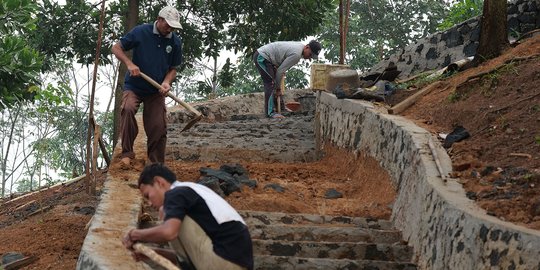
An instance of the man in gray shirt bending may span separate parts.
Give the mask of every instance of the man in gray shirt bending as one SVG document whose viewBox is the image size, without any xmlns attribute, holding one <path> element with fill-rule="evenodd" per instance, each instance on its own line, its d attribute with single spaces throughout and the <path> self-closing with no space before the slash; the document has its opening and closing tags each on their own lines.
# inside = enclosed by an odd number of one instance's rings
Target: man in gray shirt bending
<svg viewBox="0 0 540 270">
<path fill-rule="evenodd" d="M 280 84 L 282 78 L 287 70 L 299 62 L 301 58 L 308 59 L 317 59 L 321 48 L 319 41 L 312 40 L 306 45 L 301 42 L 287 41 L 281 41 L 270 43 L 259 48 L 253 55 L 253 59 L 258 70 L 261 75 L 263 81 L 265 92 L 265 100 L 264 111 L 266 116 L 274 118 L 283 118 L 284 116 L 277 113 L 276 107 L 277 101 L 277 97 L 282 95 Z"/>
</svg>

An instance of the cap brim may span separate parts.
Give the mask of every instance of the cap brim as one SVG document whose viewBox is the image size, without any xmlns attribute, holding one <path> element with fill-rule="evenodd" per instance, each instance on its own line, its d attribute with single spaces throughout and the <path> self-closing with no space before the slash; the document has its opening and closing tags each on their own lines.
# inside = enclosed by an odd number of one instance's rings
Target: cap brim
<svg viewBox="0 0 540 270">
<path fill-rule="evenodd" d="M 171 27 L 177 29 L 182 29 L 182 27 L 180 23 L 179 22 L 171 21 L 166 20 L 167 24 Z"/>
</svg>

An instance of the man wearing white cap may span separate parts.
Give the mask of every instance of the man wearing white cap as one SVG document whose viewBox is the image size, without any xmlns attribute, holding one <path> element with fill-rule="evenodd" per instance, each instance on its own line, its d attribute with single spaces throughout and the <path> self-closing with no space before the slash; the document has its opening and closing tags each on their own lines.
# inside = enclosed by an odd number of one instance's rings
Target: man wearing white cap
<svg viewBox="0 0 540 270">
<path fill-rule="evenodd" d="M 138 128 L 135 116 L 141 103 L 144 103 L 143 119 L 144 127 L 147 137 L 147 156 L 150 162 L 164 162 L 166 141 L 166 113 L 165 98 L 176 76 L 176 67 L 182 63 L 182 41 L 173 31 L 181 28 L 179 12 L 175 8 L 168 6 L 160 10 L 156 21 L 152 24 L 145 24 L 134 27 L 131 31 L 121 38 L 112 48 L 114 55 L 127 66 L 128 71 L 125 76 L 124 89 L 121 108 L 121 130 L 122 152 L 121 157 L 122 165 L 129 167 L 131 160 L 135 158 L 133 147 L 134 141 L 138 133 Z M 140 76 L 141 71 L 154 80 L 161 83 L 162 89 L 158 89 L 154 87 Z M 127 56 L 125 51 L 133 50 L 132 60 Z"/>
</svg>

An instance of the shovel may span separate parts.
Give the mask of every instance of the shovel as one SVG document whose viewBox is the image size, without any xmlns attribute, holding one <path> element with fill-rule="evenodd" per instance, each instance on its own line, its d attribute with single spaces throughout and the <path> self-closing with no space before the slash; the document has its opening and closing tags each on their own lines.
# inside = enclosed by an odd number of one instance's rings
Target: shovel
<svg viewBox="0 0 540 270">
<path fill-rule="evenodd" d="M 202 114 L 197 110 L 193 107 L 187 103 L 183 101 L 174 95 L 170 92 L 168 92 L 167 95 L 182 106 L 195 115 L 195 117 L 183 128 L 181 132 L 182 132 L 189 129 L 190 128 L 196 123 L 202 119 Z M 162 89 L 161 85 L 145 74 L 141 72 L 140 73 L 141 77 L 158 89 Z"/>
</svg>

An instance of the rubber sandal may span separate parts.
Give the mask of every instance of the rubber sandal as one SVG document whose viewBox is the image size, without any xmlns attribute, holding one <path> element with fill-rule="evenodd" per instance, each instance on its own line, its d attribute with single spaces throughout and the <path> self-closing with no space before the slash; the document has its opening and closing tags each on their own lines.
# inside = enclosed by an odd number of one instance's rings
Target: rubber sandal
<svg viewBox="0 0 540 270">
<path fill-rule="evenodd" d="M 270 117 L 276 119 L 282 119 L 286 117 L 281 114 L 277 113 L 273 113 Z"/>
</svg>

